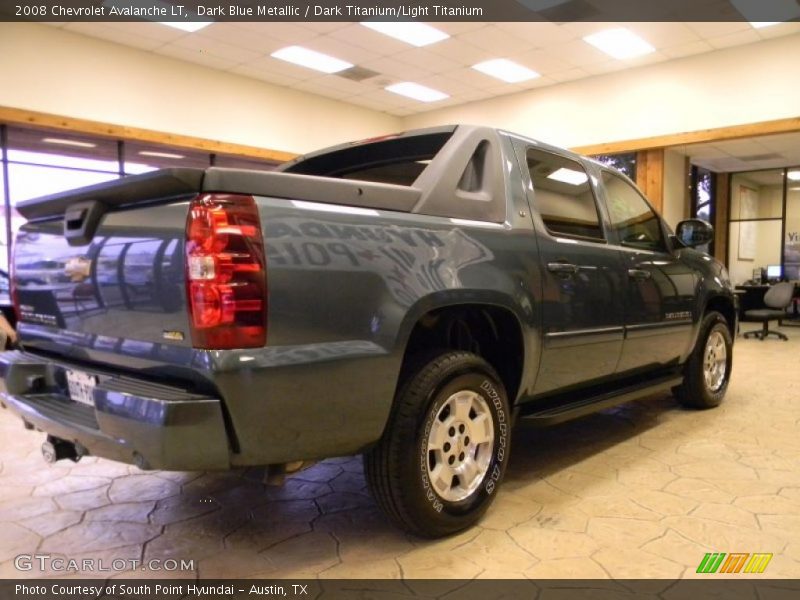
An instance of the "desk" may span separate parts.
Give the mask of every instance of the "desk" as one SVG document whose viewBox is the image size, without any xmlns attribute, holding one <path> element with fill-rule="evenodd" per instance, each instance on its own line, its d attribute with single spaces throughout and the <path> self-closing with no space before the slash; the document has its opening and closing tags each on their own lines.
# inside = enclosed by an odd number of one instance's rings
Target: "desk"
<svg viewBox="0 0 800 600">
<path fill-rule="evenodd" d="M 740 321 L 745 320 L 744 317 L 746 311 L 755 309 L 766 308 L 764 301 L 764 296 L 771 286 L 766 283 L 761 285 L 739 285 L 735 286 L 735 292 L 739 300 L 739 309 L 738 313 Z M 792 305 L 792 314 L 786 316 L 791 319 L 795 319 L 800 315 L 798 312 L 798 299 L 800 299 L 800 283 L 795 282 L 794 294 Z"/>
<path fill-rule="evenodd" d="M 739 321 L 744 320 L 745 311 L 757 309 L 765 308 L 764 300 L 764 296 L 771 287 L 766 284 L 762 285 L 739 285 L 735 286 L 735 290 L 739 299 Z"/>
</svg>

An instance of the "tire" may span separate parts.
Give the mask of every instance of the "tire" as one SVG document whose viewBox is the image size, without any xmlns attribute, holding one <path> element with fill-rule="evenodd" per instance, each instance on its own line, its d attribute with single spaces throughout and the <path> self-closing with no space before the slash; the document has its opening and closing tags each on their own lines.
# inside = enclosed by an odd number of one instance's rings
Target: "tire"
<svg viewBox="0 0 800 600">
<path fill-rule="evenodd" d="M 704 409 L 717 407 L 722 401 L 727 390 L 732 368 L 732 340 L 727 321 L 719 312 L 712 311 L 705 315 L 701 324 L 697 342 L 684 368 L 684 382 L 673 390 L 680 403 L 687 408 Z M 723 371 L 714 371 L 712 364 Z"/>
<path fill-rule="evenodd" d="M 449 535 L 470 527 L 485 513 L 497 493 L 509 458 L 511 415 L 505 389 L 493 368 L 479 356 L 466 352 L 453 351 L 443 353 L 409 371 L 399 387 L 387 426 L 379 443 L 364 455 L 365 476 L 371 492 L 380 508 L 399 526 L 418 536 L 431 538 Z"/>
</svg>

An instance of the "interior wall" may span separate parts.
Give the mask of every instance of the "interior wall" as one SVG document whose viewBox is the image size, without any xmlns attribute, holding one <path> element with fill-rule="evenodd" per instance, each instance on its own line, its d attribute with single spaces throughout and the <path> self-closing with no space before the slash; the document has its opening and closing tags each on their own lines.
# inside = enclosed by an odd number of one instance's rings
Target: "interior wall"
<svg viewBox="0 0 800 600">
<path fill-rule="evenodd" d="M 0 23 L 0 106 L 4 106 L 215 140 L 299 153 L 351 140 L 375 136 L 403 129 L 400 118 L 383 113 L 193 64 L 39 24 Z"/>
<path fill-rule="evenodd" d="M 495 126 L 560 146 L 573 147 L 671 134 L 795 117 L 799 114 L 800 78 L 789 75 L 797 71 L 797 58 L 800 54 L 800 35 L 793 35 L 678 60 L 613 73 L 493 99 L 411 115 L 404 120 L 406 128 L 464 122 Z"/>
</svg>

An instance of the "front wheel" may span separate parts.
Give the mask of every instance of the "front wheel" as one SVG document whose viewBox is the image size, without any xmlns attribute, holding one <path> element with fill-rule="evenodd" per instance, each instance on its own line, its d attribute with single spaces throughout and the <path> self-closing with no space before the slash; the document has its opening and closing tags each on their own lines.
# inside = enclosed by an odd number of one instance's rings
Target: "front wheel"
<svg viewBox="0 0 800 600">
<path fill-rule="evenodd" d="M 365 474 L 371 491 L 377 502 L 392 520 L 410 532 L 423 537 L 437 537 L 451 534 L 473 525 L 488 508 L 502 480 L 509 455 L 510 437 L 510 412 L 505 390 L 493 368 L 477 355 L 459 351 L 444 353 L 413 370 L 400 386 L 389 422 L 379 443 L 364 456 Z"/>
<path fill-rule="evenodd" d="M 700 327 L 700 331 L 696 345 L 685 366 L 683 383 L 674 389 L 675 395 L 682 404 L 687 407 L 700 409 L 713 408 L 720 404 L 727 390 L 732 368 L 732 340 L 727 321 L 720 313 L 712 311 L 705 316 Z"/>
</svg>

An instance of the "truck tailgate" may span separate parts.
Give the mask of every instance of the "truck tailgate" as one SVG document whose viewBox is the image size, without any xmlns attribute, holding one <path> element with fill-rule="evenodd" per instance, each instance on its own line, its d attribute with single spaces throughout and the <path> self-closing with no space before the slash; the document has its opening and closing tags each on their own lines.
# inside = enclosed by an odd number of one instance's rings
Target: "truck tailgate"
<svg viewBox="0 0 800 600">
<path fill-rule="evenodd" d="M 104 215 L 90 241 L 86 244 L 70 245 L 64 236 L 62 218 L 26 224 L 16 237 L 14 269 L 21 341 L 27 346 L 82 359 L 132 365 L 136 358 L 163 362 L 164 355 L 190 347 L 188 316 L 185 305 L 184 255 L 185 231 L 189 199 L 156 206 L 150 206 L 110 212 Z"/>
</svg>

